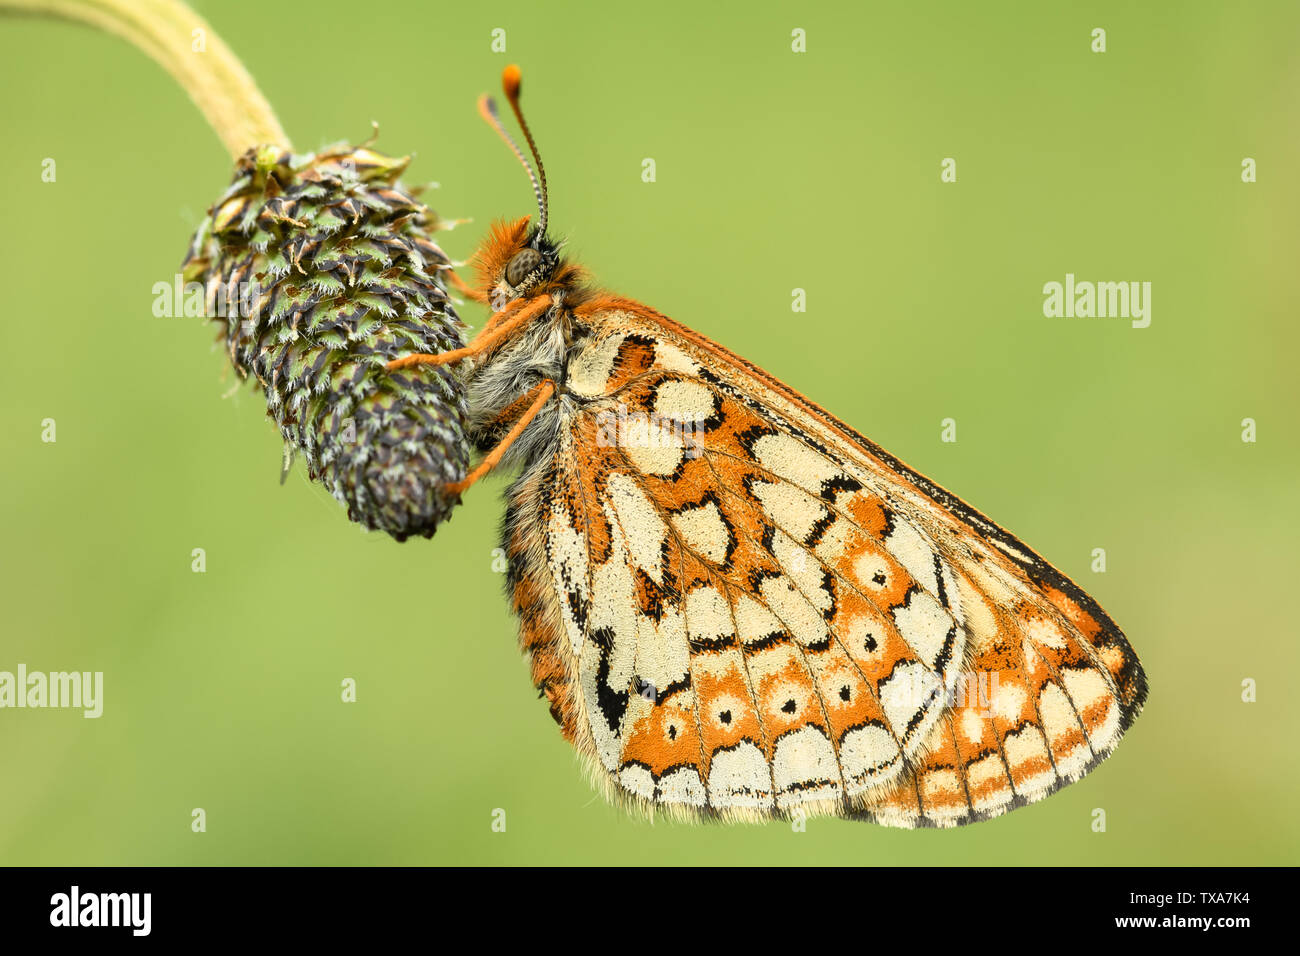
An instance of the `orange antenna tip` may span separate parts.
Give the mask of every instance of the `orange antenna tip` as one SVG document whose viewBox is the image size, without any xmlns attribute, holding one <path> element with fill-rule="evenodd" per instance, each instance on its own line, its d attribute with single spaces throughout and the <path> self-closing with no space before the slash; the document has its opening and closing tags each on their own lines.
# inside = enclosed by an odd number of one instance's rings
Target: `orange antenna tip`
<svg viewBox="0 0 1300 956">
<path fill-rule="evenodd" d="M 508 99 L 514 100 L 518 98 L 520 91 L 522 77 L 520 67 L 516 64 L 509 64 L 503 71 L 502 79 L 503 89 Z"/>
</svg>

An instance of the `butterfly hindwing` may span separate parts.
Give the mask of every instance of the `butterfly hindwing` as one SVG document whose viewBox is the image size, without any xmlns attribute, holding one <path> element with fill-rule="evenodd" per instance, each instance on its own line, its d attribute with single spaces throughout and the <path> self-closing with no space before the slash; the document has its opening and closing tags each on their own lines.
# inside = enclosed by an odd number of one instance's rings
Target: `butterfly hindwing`
<svg viewBox="0 0 1300 956">
<path fill-rule="evenodd" d="M 1089 598 L 1010 535 L 747 363 L 642 306 L 619 302 L 587 313 L 592 335 L 571 363 L 566 388 L 579 400 L 565 421 L 555 460 L 515 489 L 507 520 L 513 594 L 535 679 L 567 735 L 610 789 L 647 809 L 745 819 L 799 810 L 865 817 L 895 826 L 954 825 L 1002 813 L 1077 779 L 1110 751 L 1142 703 L 1146 683 L 1128 642 Z"/>
</svg>

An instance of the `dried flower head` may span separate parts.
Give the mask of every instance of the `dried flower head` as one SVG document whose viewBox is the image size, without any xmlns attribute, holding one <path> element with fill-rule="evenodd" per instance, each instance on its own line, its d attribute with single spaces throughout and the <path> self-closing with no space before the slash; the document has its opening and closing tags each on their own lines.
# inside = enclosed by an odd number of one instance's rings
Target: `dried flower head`
<svg viewBox="0 0 1300 956">
<path fill-rule="evenodd" d="M 431 536 L 459 500 L 442 489 L 464 477 L 470 453 L 465 434 L 467 408 L 461 381 L 452 367 L 417 367 L 388 372 L 386 362 L 412 351 L 440 352 L 462 347 L 461 326 L 440 277 L 450 261 L 429 236 L 439 227 L 437 217 L 397 181 L 409 159 L 386 156 L 365 146 L 340 146 L 300 157 L 274 146 L 250 150 L 238 159 L 233 182 L 195 234 L 184 267 L 185 279 L 205 284 L 207 313 L 222 321 L 225 346 L 237 371 L 260 382 L 270 415 L 286 441 L 286 463 L 301 452 L 311 478 L 322 481 L 355 521 L 403 540 L 410 535 Z"/>
</svg>

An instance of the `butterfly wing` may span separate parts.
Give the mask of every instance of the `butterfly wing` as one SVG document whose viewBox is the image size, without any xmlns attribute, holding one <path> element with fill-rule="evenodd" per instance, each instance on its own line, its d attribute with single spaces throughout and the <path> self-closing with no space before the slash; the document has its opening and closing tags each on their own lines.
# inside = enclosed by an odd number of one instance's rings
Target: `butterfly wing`
<svg viewBox="0 0 1300 956">
<path fill-rule="evenodd" d="M 587 307 L 591 336 L 570 366 L 566 389 L 586 402 L 564 420 L 558 454 L 514 488 L 506 519 L 512 594 L 536 680 L 561 727 L 611 793 L 651 811 L 750 819 L 798 810 L 863 817 L 894 826 L 956 825 L 1003 813 L 1081 777 L 1112 750 L 1146 698 L 1146 680 L 1131 646 L 1096 603 L 1012 536 L 757 368 L 670 320 L 635 303 L 608 298 Z"/>
</svg>

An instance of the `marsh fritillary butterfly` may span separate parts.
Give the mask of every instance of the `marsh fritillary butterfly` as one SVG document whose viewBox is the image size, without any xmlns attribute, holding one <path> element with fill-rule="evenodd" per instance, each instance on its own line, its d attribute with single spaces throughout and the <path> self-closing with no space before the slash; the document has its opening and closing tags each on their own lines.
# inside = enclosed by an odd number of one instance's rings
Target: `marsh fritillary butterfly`
<svg viewBox="0 0 1300 956">
<path fill-rule="evenodd" d="M 467 360 L 472 439 L 486 457 L 451 493 L 458 494 L 495 466 L 521 466 L 508 494 L 504 533 L 510 595 L 535 680 L 558 724 L 612 797 L 654 813 L 746 820 L 803 812 L 862 818 L 893 826 L 953 826 L 1002 814 L 1082 777 L 1113 749 L 1144 703 L 1147 679 L 1121 630 L 1089 596 L 1010 534 L 759 368 L 640 302 L 594 290 L 548 235 L 545 170 L 519 106 L 520 72 L 509 66 L 503 86 L 536 162 L 536 175 L 485 97 L 479 107 L 530 172 L 540 215 L 497 226 L 478 254 L 479 283 L 461 290 L 497 311 L 464 350 L 396 359 L 389 368 Z"/>
</svg>

